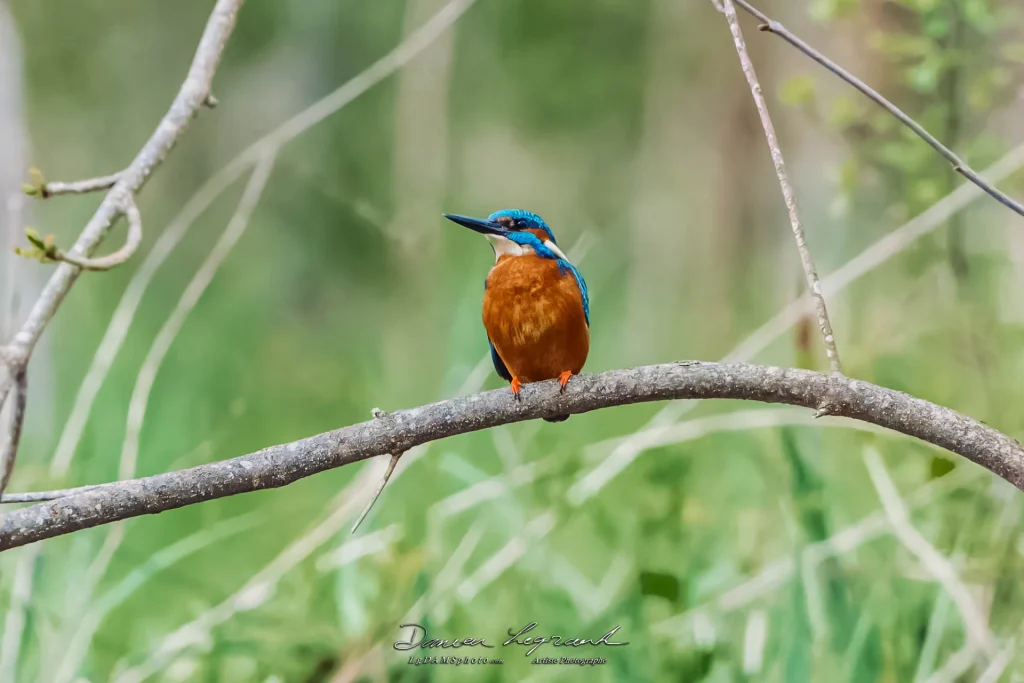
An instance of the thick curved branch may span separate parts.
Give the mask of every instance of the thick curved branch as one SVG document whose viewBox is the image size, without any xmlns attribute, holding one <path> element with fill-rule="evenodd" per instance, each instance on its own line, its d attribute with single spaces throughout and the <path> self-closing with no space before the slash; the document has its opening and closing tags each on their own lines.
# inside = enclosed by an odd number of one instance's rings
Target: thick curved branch
<svg viewBox="0 0 1024 683">
<path fill-rule="evenodd" d="M 27 399 L 27 376 L 25 368 L 19 368 L 15 375 L 13 404 L 10 410 L 10 419 L 4 441 L 0 446 L 0 500 L 9 483 L 13 470 L 23 429 Z"/>
<path fill-rule="evenodd" d="M 860 420 L 913 436 L 960 454 L 1024 490 L 1024 448 L 1013 439 L 954 411 L 902 393 L 839 375 L 765 366 L 687 361 L 574 377 L 564 395 L 555 380 L 523 386 L 522 401 L 513 401 L 506 388 L 382 415 L 373 420 L 228 460 L 164 474 L 103 485 L 53 501 L 10 512 L 0 517 L 0 551 L 128 518 L 170 510 L 217 498 L 286 485 L 310 475 L 388 453 L 399 453 L 426 442 L 506 424 L 560 414 L 582 413 L 619 405 L 671 399 L 739 399 L 795 405 L 817 410 L 827 406 L 829 414 Z"/>
</svg>

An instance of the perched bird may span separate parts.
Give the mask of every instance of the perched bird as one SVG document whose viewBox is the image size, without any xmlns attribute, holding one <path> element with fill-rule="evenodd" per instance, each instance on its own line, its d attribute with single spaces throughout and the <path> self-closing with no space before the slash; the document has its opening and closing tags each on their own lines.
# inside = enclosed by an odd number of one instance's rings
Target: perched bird
<svg viewBox="0 0 1024 683">
<path fill-rule="evenodd" d="M 589 351 L 589 303 L 587 286 L 581 274 L 558 247 L 553 232 L 541 217 L 528 211 L 515 209 L 495 212 L 485 220 L 444 213 L 445 218 L 484 235 L 494 248 L 495 263 L 487 276 L 483 301 L 483 321 L 489 342 L 491 355 L 497 374 L 510 383 L 514 397 L 518 400 L 521 384 L 558 378 L 563 392 L 570 377 L 581 372 Z M 549 422 L 565 421 L 568 415 L 545 418 Z"/>
</svg>

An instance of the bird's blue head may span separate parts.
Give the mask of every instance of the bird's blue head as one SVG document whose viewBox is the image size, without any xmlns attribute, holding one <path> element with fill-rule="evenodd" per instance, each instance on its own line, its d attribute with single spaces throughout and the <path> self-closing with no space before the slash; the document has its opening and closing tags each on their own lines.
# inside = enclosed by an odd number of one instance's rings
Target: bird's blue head
<svg viewBox="0 0 1024 683">
<path fill-rule="evenodd" d="M 545 235 L 542 240 L 549 240 L 553 243 L 558 244 L 551 229 L 540 215 L 521 209 L 506 209 L 490 214 L 487 221 L 501 223 L 510 229 L 523 231 L 532 230 L 542 231 Z M 536 235 L 541 238 L 540 234 Z"/>
<path fill-rule="evenodd" d="M 562 259 L 566 258 L 557 245 L 553 232 L 544 220 L 537 214 L 521 209 L 509 209 L 492 213 L 486 220 L 445 213 L 444 217 L 458 224 L 485 235 L 493 246 L 497 257 L 504 255 L 514 256 L 534 253 L 546 258 Z"/>
</svg>

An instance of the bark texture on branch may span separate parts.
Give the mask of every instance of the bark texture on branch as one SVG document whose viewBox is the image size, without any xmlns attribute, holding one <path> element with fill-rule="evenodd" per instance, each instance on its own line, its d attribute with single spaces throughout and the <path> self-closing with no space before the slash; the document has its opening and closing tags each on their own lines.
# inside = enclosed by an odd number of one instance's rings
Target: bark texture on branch
<svg viewBox="0 0 1024 683">
<path fill-rule="evenodd" d="M 842 376 L 775 367 L 686 361 L 580 376 L 572 379 L 563 395 L 556 380 L 523 386 L 521 401 L 514 401 L 506 388 L 386 414 L 365 422 L 236 458 L 169 473 L 103 485 L 74 495 L 7 513 L 0 518 L 0 550 L 128 518 L 160 512 L 226 496 L 286 485 L 313 474 L 383 454 L 401 452 L 426 442 L 509 423 L 562 414 L 581 413 L 619 405 L 670 399 L 740 399 L 795 405 L 875 424 L 927 441 L 968 458 L 1024 490 L 1024 448 L 1016 440 L 956 412 L 906 394 Z"/>
</svg>

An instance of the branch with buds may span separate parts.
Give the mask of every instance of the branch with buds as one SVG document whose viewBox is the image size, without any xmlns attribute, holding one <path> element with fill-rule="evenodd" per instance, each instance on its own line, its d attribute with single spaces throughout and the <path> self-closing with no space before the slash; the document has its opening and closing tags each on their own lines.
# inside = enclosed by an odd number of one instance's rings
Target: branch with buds
<svg viewBox="0 0 1024 683">
<path fill-rule="evenodd" d="M 218 0 L 207 23 L 187 76 L 169 110 L 129 166 L 119 173 L 77 182 L 46 182 L 38 169 L 31 172 L 32 182 L 23 188 L 27 194 L 45 199 L 59 195 L 106 191 L 106 195 L 70 250 L 66 252 L 57 247 L 52 235 L 43 236 L 33 229 L 26 229 L 26 237 L 33 246 L 18 253 L 46 262 L 59 263 L 20 329 L 5 346 L 0 346 L 0 409 L 4 404 L 16 383 L 16 395 L 20 408 L 12 411 L 13 418 L 2 447 L 4 476 L 0 480 L 0 494 L 2 494 L 15 460 L 24 412 L 23 408 L 25 371 L 36 344 L 82 270 L 107 270 L 126 261 L 134 254 L 142 239 L 142 220 L 134 198 L 180 138 L 201 107 L 212 106 L 211 84 L 227 41 L 234 28 L 237 14 L 245 0 Z M 110 255 L 99 257 L 91 256 L 120 216 L 126 216 L 129 231 L 124 246 Z"/>
</svg>

